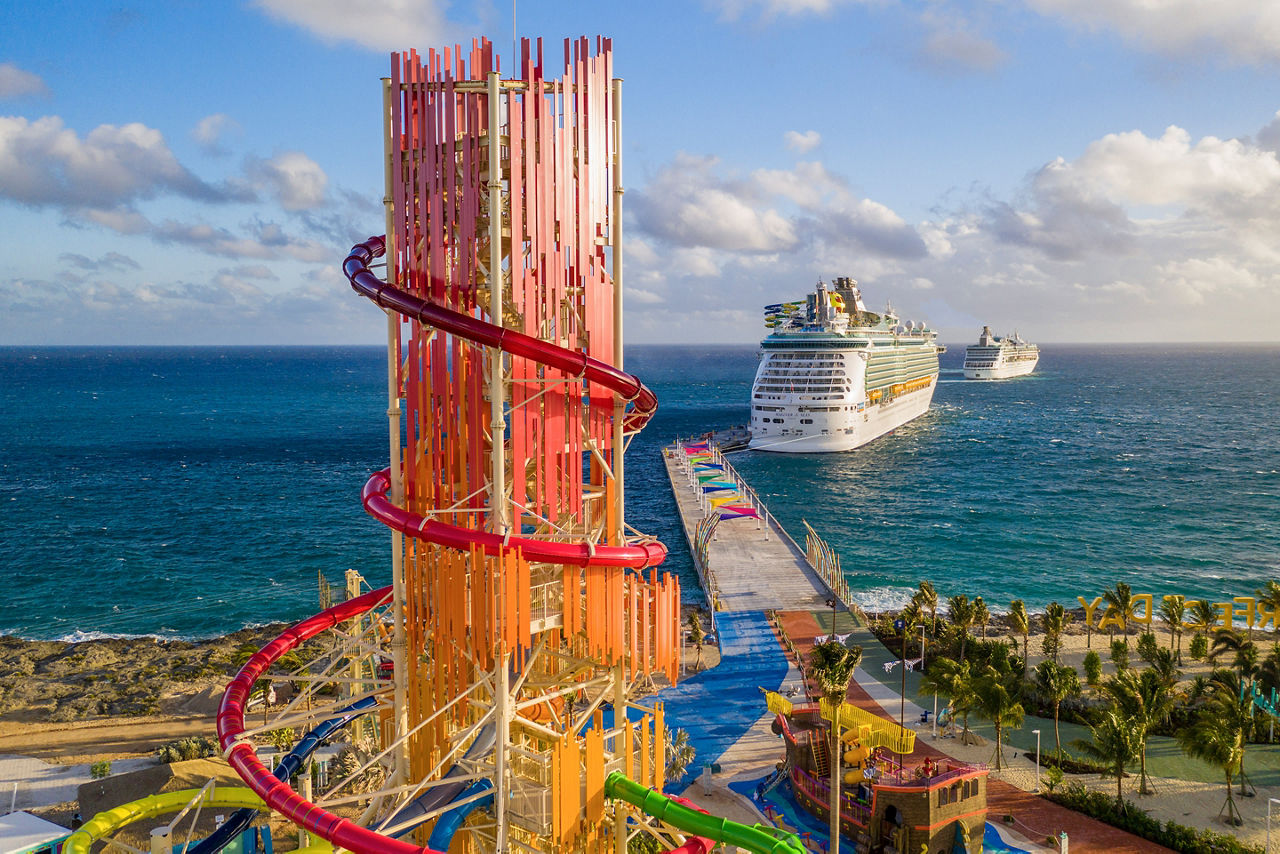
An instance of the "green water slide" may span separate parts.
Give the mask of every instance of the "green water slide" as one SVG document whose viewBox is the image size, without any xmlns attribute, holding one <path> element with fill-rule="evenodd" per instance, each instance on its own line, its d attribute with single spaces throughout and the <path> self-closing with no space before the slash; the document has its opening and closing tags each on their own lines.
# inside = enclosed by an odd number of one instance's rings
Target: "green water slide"
<svg viewBox="0 0 1280 854">
<path fill-rule="evenodd" d="M 618 772 L 613 772 L 605 781 L 605 795 L 632 804 L 644 812 L 684 832 L 708 838 L 717 843 L 727 843 L 758 854 L 809 854 L 804 845 L 794 834 L 761 825 L 749 826 L 692 809 L 635 782 Z"/>
</svg>

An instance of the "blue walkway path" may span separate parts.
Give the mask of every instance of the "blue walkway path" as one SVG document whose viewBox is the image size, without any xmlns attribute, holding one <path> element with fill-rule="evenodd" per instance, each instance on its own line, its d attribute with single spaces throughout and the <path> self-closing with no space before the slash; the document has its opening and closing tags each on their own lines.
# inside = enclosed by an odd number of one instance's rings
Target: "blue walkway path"
<svg viewBox="0 0 1280 854">
<path fill-rule="evenodd" d="M 788 672 L 788 662 L 764 614 L 760 612 L 726 612 L 716 615 L 722 661 L 717 666 L 701 672 L 659 692 L 655 699 L 665 702 L 666 724 L 671 730 L 685 729 L 697 753 L 684 780 L 671 781 L 668 791 L 679 794 L 689 785 L 705 763 L 714 762 L 732 745 L 742 737 L 765 712 L 764 697 L 758 688 L 777 691 Z"/>
</svg>

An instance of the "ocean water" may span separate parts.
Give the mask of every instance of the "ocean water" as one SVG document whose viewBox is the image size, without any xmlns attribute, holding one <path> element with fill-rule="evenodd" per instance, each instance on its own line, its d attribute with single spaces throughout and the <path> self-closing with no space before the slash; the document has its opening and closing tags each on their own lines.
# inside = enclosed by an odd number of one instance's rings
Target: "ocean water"
<svg viewBox="0 0 1280 854">
<path fill-rule="evenodd" d="M 33 638 L 81 638 L 102 634 L 204 637 L 264 622 L 297 620 L 318 610 L 317 575 L 339 585 L 344 569 L 357 569 L 375 586 L 389 581 L 389 536 L 360 509 L 359 492 L 368 474 L 386 465 L 385 353 L 379 348 L 0 348 L 0 578 L 0 632 Z M 995 609 L 1020 596 L 1035 611 L 1054 599 L 1070 603 L 1123 579 L 1137 591 L 1228 599 L 1280 577 L 1280 346 L 1045 347 L 1036 375 L 1001 383 L 964 382 L 958 372 L 963 345 L 943 355 L 943 376 L 929 414 L 856 452 L 836 455 L 734 454 L 731 460 L 797 538 L 804 518 L 837 549 L 862 603 L 872 609 L 900 604 L 921 579 L 931 579 L 941 594 L 983 595 Z M 628 521 L 666 541 L 688 599 L 699 597 L 658 451 L 670 439 L 746 422 L 756 347 L 631 347 L 626 364 L 658 392 L 661 410 L 627 453 Z"/>
</svg>

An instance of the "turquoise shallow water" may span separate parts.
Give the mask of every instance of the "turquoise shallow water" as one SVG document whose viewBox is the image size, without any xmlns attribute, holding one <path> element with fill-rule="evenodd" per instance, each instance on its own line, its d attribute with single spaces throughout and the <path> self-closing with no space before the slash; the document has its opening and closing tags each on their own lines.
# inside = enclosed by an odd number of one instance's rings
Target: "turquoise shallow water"
<svg viewBox="0 0 1280 854">
<path fill-rule="evenodd" d="M 388 536 L 359 509 L 359 487 L 387 458 L 383 351 L 376 348 L 0 348 L 0 564 L 9 583 L 0 603 L 0 632 L 46 638 L 102 633 L 206 636 L 257 623 L 298 619 L 315 611 L 317 573 L 337 582 L 343 570 L 355 567 L 376 585 L 388 580 Z M 837 548 L 865 606 L 898 605 L 923 577 L 933 581 L 941 594 L 982 594 L 995 608 L 1018 596 L 1035 608 L 1127 580 L 1136 591 L 1222 598 L 1247 594 L 1280 572 L 1280 390 L 1280 347 L 1046 347 L 1036 376 L 1000 383 L 964 382 L 958 375 L 962 345 L 943 355 L 944 375 L 928 415 L 858 451 L 837 455 L 736 454 L 731 459 L 794 534 L 805 518 Z M 693 597 L 691 570 L 657 450 L 674 437 L 746 422 L 754 346 L 703 348 L 639 347 L 628 351 L 628 365 L 657 391 L 662 409 L 628 452 L 628 519 L 637 528 L 660 535 L 673 551 L 668 563 Z"/>
</svg>

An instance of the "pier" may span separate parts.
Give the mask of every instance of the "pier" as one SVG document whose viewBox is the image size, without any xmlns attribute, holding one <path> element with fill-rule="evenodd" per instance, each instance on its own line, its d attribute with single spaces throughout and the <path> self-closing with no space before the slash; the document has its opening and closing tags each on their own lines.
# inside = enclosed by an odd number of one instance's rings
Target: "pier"
<svg viewBox="0 0 1280 854">
<path fill-rule="evenodd" d="M 714 619 L 716 613 L 773 610 L 822 611 L 830 608 L 833 596 L 841 607 L 848 606 L 848 590 L 838 572 L 838 567 L 819 558 L 815 564 L 777 521 L 749 485 L 745 483 L 714 445 L 677 443 L 664 449 L 664 461 L 696 569 Z M 818 571 L 825 569 L 826 579 Z"/>
</svg>

